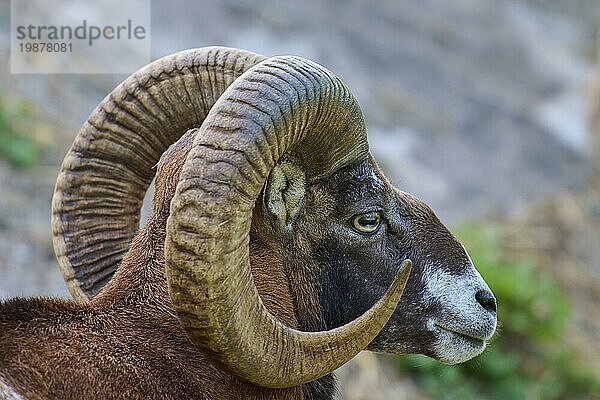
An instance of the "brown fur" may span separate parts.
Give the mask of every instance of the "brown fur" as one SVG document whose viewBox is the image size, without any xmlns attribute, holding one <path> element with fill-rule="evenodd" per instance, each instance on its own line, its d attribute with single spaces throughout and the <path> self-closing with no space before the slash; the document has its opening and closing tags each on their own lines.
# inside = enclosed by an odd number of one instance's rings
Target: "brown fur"
<svg viewBox="0 0 600 400">
<path fill-rule="evenodd" d="M 239 380 L 215 366 L 193 347 L 179 323 L 170 303 L 164 271 L 163 247 L 169 207 L 184 159 L 191 145 L 191 133 L 168 150 L 162 158 L 158 168 L 152 215 L 144 229 L 135 237 L 130 249 L 114 277 L 98 296 L 86 304 L 56 299 L 15 299 L 0 304 L 0 379 L 27 399 L 118 399 L 169 399 L 188 398 L 211 399 L 304 399 L 304 388 L 266 389 Z M 276 246 L 266 246 L 264 241 L 269 235 L 262 235 L 254 229 L 250 249 L 253 275 L 258 290 L 267 308 L 288 326 L 298 327 L 295 302 L 292 297 L 290 279 L 282 267 L 283 262 Z"/>
<path fill-rule="evenodd" d="M 61 398 L 91 399 L 144 398 L 168 399 L 187 398 L 212 399 L 333 399 L 333 378 L 329 376 L 302 386 L 281 390 L 261 388 L 240 380 L 218 367 L 192 345 L 177 318 L 170 301 L 164 269 L 163 249 L 170 206 L 183 164 L 190 149 L 195 131 L 191 130 L 165 152 L 158 166 L 152 214 L 143 230 L 134 238 L 130 249 L 113 278 L 91 302 L 86 304 L 54 299 L 17 299 L 0 304 L 0 381 L 25 397 L 34 399 Z M 441 257 L 450 269 L 458 273 L 465 264 L 464 250 L 423 202 L 392 187 L 372 159 L 340 171 L 332 178 L 308 187 L 294 230 L 279 230 L 263 203 L 263 196 L 259 196 L 254 212 L 250 237 L 250 259 L 254 281 L 266 307 L 286 325 L 306 331 L 318 331 L 330 329 L 357 317 L 374 303 L 392 279 L 396 263 L 410 257 L 414 261 L 413 274 L 428 257 Z M 415 307 L 420 298 L 420 282 L 418 278 L 405 290 L 405 303 L 396 310 L 396 320 L 374 340 L 375 350 L 415 352 L 426 352 L 428 343 L 422 314 L 426 311 Z M 360 249 L 347 234 L 336 235 L 335 224 L 356 200 L 356 196 L 375 199 L 393 212 L 390 217 L 403 221 L 390 221 L 388 246 L 383 248 L 362 238 Z M 399 224 L 410 224 L 417 240 L 414 244 L 409 235 L 400 232 Z M 369 178 L 374 172 L 380 180 Z"/>
</svg>

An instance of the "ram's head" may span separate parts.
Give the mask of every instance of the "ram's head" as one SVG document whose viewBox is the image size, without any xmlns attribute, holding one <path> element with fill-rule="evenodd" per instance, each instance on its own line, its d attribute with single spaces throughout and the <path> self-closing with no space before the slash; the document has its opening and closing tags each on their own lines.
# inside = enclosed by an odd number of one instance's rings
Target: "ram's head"
<svg viewBox="0 0 600 400">
<path fill-rule="evenodd" d="M 137 227 L 139 205 L 153 173 L 150 168 L 170 144 L 191 128 L 160 160 L 152 222 L 164 236 L 165 266 L 171 302 L 191 341 L 218 363 L 247 380 L 263 386 L 280 387 L 303 383 L 328 373 L 363 349 L 399 353 L 424 353 L 449 364 L 465 361 L 480 353 L 496 328 L 495 299 L 463 248 L 424 202 L 393 187 L 370 156 L 362 113 L 352 94 L 336 76 L 315 63 L 296 57 L 263 58 L 254 54 L 226 49 L 213 49 L 214 64 L 204 72 L 192 52 L 182 53 L 142 70 L 116 89 L 92 115 L 66 159 L 54 201 L 55 243 L 61 264 L 76 297 L 92 297 L 111 276 Z M 99 209 L 109 218 L 97 223 Z"/>
</svg>

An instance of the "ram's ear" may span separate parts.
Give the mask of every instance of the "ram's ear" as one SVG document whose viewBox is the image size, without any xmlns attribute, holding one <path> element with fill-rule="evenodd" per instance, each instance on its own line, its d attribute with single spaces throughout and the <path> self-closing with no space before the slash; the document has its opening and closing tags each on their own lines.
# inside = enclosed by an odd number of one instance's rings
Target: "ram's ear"
<svg viewBox="0 0 600 400">
<path fill-rule="evenodd" d="M 269 214 L 276 229 L 285 229 L 291 227 L 303 204 L 306 191 L 306 180 L 304 171 L 301 162 L 299 158 L 291 155 L 285 155 L 271 171 L 267 180 L 264 196 L 264 203 Z"/>
</svg>

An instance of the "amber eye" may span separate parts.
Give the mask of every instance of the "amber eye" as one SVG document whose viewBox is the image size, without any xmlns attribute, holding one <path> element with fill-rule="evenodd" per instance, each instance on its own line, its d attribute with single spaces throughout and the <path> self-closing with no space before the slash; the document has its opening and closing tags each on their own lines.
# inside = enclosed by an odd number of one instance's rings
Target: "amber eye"
<svg viewBox="0 0 600 400">
<path fill-rule="evenodd" d="M 353 217 L 353 226 L 356 231 L 360 233 L 369 234 L 373 233 L 377 231 L 381 224 L 381 217 L 379 212 L 368 212 L 370 213 L 360 214 Z"/>
</svg>

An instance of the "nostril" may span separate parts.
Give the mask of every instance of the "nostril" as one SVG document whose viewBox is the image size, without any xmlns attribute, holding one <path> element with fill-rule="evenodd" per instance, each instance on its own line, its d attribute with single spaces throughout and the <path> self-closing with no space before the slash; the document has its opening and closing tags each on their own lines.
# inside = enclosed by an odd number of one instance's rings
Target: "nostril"
<svg viewBox="0 0 600 400">
<path fill-rule="evenodd" d="M 494 297 L 490 291 L 481 289 L 475 294 L 475 298 L 479 304 L 481 304 L 483 308 L 491 312 L 496 312 L 496 301 Z"/>
</svg>

